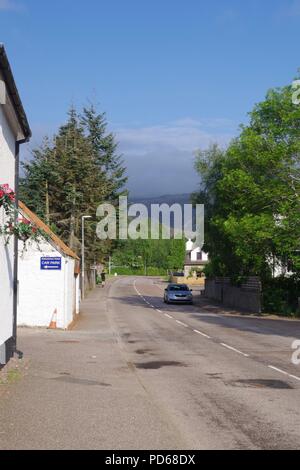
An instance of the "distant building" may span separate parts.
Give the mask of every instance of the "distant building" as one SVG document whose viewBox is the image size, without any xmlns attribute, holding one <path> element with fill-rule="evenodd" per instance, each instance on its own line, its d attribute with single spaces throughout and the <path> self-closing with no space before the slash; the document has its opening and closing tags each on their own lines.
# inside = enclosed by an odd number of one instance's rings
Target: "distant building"
<svg viewBox="0 0 300 470">
<path fill-rule="evenodd" d="M 40 241 L 27 241 L 25 251 L 23 242 L 19 240 L 19 285 L 18 308 L 18 325 L 32 327 L 47 327 L 54 322 L 57 328 L 66 329 L 71 325 L 79 312 L 80 290 L 80 262 L 78 256 L 43 222 L 21 202 L 19 202 L 19 209 L 21 216 L 34 224 L 38 228 L 48 235 Z"/>
<path fill-rule="evenodd" d="M 16 203 L 18 198 L 19 154 L 20 145 L 28 141 L 31 137 L 31 133 L 24 109 L 22 105 L 6 53 L 3 45 L 0 45 L 0 186 L 7 185 L 16 193 Z M 18 258 L 17 254 L 18 242 L 13 236 L 7 244 L 3 236 L 0 236 L 0 364 L 6 364 L 16 351 L 16 328 L 17 306 L 17 280 Z M 7 221 L 7 216 L 2 206 L 0 208 L 0 225 L 3 227 Z"/>
<path fill-rule="evenodd" d="M 196 246 L 192 240 L 188 240 L 186 244 L 186 255 L 184 269 L 184 273 L 185 277 L 190 277 L 193 272 L 198 273 L 204 270 L 204 268 L 208 263 L 209 259 L 207 254 L 201 248 Z"/>
</svg>

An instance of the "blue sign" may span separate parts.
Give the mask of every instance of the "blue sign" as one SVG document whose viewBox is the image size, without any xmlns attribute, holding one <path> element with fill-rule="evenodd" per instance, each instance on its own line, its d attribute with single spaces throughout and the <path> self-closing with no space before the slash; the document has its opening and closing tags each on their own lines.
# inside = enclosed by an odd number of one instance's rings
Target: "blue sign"
<svg viewBox="0 0 300 470">
<path fill-rule="evenodd" d="M 61 271 L 62 267 L 62 258 L 60 257 L 41 257 L 40 268 L 42 270 L 57 271 Z"/>
</svg>

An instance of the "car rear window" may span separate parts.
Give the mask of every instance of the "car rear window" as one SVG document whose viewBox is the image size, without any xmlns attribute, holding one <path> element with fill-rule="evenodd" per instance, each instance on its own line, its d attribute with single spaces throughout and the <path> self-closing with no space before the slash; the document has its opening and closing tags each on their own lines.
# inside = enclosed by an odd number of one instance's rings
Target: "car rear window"
<svg viewBox="0 0 300 470">
<path fill-rule="evenodd" d="M 187 291 L 189 290 L 187 286 L 183 285 L 176 285 L 172 286 L 169 286 L 169 290 L 172 291 Z"/>
</svg>

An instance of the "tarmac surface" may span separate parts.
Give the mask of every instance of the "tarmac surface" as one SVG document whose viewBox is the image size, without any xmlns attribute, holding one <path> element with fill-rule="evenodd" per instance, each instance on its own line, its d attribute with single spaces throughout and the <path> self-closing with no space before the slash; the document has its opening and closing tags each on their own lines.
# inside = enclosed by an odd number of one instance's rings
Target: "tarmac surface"
<svg viewBox="0 0 300 470">
<path fill-rule="evenodd" d="M 300 366 L 292 364 L 292 342 L 300 339 L 300 321 L 239 315 L 212 304 L 195 293 L 196 305 L 165 305 L 162 300 L 165 284 L 156 278 L 121 277 L 109 282 L 105 289 L 98 288 L 89 295 L 82 305 L 82 313 L 73 331 L 30 329 L 18 329 L 18 348 L 24 352 L 24 361 L 20 367 L 20 377 L 12 383 L 0 386 L 0 449 L 206 449 L 300 449 Z"/>
</svg>

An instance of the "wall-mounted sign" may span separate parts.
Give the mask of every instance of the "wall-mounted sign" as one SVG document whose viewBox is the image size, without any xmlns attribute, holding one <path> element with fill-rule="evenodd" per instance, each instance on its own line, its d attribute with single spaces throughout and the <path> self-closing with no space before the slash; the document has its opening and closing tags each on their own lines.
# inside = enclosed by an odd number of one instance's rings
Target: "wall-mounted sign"
<svg viewBox="0 0 300 470">
<path fill-rule="evenodd" d="M 40 264 L 40 269 L 42 270 L 57 271 L 61 271 L 62 267 L 62 258 L 60 257 L 41 257 Z"/>
</svg>

